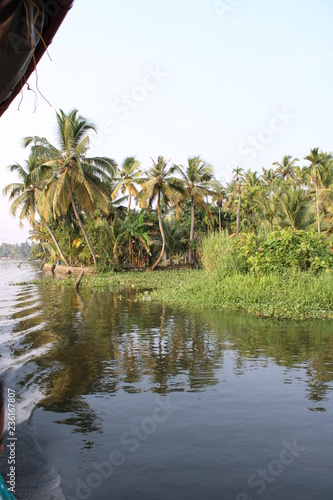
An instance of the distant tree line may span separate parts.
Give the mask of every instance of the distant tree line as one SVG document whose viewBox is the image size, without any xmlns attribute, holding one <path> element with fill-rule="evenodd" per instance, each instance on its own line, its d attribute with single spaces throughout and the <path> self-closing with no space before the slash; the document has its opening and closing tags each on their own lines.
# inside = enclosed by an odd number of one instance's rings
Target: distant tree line
<svg viewBox="0 0 333 500">
<path fill-rule="evenodd" d="M 0 245 L 0 259 L 6 259 L 25 260 L 29 258 L 32 247 L 28 242 L 18 244 L 14 244 L 4 243 Z"/>
</svg>

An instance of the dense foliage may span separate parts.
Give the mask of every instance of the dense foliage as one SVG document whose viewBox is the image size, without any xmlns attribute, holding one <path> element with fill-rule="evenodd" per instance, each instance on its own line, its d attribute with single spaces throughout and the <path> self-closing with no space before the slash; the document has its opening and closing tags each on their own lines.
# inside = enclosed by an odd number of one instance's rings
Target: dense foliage
<svg viewBox="0 0 333 500">
<path fill-rule="evenodd" d="M 313 232 L 307 232 L 303 230 L 294 231 L 286 230 L 278 230 L 265 234 L 244 233 L 237 238 L 231 238 L 225 234 L 214 235 L 203 241 L 203 261 L 205 268 L 209 271 L 217 271 L 221 276 L 230 275 L 236 272 L 247 273 L 253 271 L 257 272 L 284 271 L 290 268 L 302 270 L 327 271 L 333 268 L 333 238 Z"/>
<path fill-rule="evenodd" d="M 75 110 L 66 115 L 62 110 L 56 113 L 58 138 L 57 146 L 42 137 L 27 137 L 23 145 L 30 148 L 29 158 L 24 166 L 13 164 L 9 168 L 19 179 L 3 190 L 11 202 L 11 213 L 29 221 L 32 227 L 31 238 L 39 244 L 36 254 L 53 262 L 59 258 L 67 265 L 98 265 L 100 269 L 123 269 L 129 267 L 150 267 L 154 270 L 162 260 L 178 256 L 191 264 L 199 262 L 201 257 L 208 270 L 218 268 L 220 274 L 255 271 L 280 271 L 288 267 L 317 271 L 332 268 L 333 196 L 333 160 L 331 155 L 314 148 L 304 159 L 304 166 L 298 159 L 288 155 L 268 169 L 263 168 L 261 174 L 234 168 L 232 180 L 225 186 L 215 179 L 213 168 L 198 157 L 189 158 L 186 165 L 169 164 L 161 155 L 144 169 L 135 156 L 127 156 L 120 167 L 109 157 L 89 157 L 89 132 L 95 127 Z M 214 235 L 211 239 L 205 240 L 206 235 Z"/>
</svg>

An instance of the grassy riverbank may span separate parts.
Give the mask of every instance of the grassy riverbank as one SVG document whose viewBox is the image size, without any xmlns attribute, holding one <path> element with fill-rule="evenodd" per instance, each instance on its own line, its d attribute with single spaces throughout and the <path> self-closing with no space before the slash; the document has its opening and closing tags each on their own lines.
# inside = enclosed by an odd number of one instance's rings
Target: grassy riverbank
<svg viewBox="0 0 333 500">
<path fill-rule="evenodd" d="M 217 273 L 208 273 L 203 270 L 166 271 L 139 273 L 132 272 L 126 273 L 110 273 L 84 277 L 81 287 L 95 289 L 101 287 L 108 287 L 113 289 L 131 287 L 148 290 L 137 295 L 139 301 L 150 301 L 188 310 L 213 308 L 218 309 L 240 309 L 260 316 L 281 319 L 303 320 L 308 319 L 333 319 L 333 272 L 312 273 L 289 269 L 288 272 L 282 273 L 273 272 L 264 274 L 251 273 L 247 274 L 235 273 L 231 275 L 222 277 Z M 74 280 L 68 279 L 60 283 L 73 285 Z"/>
</svg>

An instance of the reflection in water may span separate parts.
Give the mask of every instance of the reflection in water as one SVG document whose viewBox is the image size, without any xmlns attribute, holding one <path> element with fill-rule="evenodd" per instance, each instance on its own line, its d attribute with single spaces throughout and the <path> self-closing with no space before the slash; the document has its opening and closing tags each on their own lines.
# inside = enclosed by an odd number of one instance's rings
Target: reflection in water
<svg viewBox="0 0 333 500">
<path fill-rule="evenodd" d="M 283 441 L 291 442 L 295 439 L 308 450 L 272 484 L 267 484 L 267 491 L 260 497 L 264 500 L 331 498 L 331 451 L 327 437 L 331 431 L 330 413 L 332 406 L 333 356 L 331 322 L 290 323 L 261 320 L 244 314 L 206 311 L 186 314 L 148 303 L 135 303 L 135 290 L 117 292 L 106 289 L 93 292 L 81 286 L 79 294 L 70 287 L 51 285 L 26 285 L 0 289 L 0 339 L 1 369 L 6 371 L 6 382 L 16 389 L 18 397 L 18 433 L 21 448 L 19 465 L 18 499 L 82 498 L 77 492 L 79 481 L 86 483 L 93 466 L 106 460 L 112 450 L 120 449 L 127 461 L 89 498 L 162 499 L 235 498 L 244 490 L 251 499 L 258 495 L 246 482 L 252 474 L 271 463 L 280 454 Z M 155 405 L 170 399 L 176 410 L 166 422 L 159 423 L 154 434 L 147 433 L 137 452 L 132 454 L 122 437 L 151 420 Z M 313 468 L 317 471 L 315 480 L 310 479 Z M 33 411 L 36 402 L 40 407 Z"/>
<path fill-rule="evenodd" d="M 44 396 L 40 403 L 43 408 L 58 412 L 73 412 L 76 416 L 70 419 L 84 433 L 100 428 L 98 418 L 83 399 L 83 395 L 101 393 L 113 395 L 120 390 L 129 393 L 139 393 L 147 390 L 162 394 L 178 391 L 202 391 L 219 383 L 219 370 L 223 367 L 225 352 L 234 351 L 234 373 L 238 376 L 244 376 L 250 370 L 267 367 L 268 361 L 273 360 L 275 364 L 285 367 L 285 384 L 291 383 L 297 373 L 306 373 L 306 396 L 311 402 L 310 410 L 324 410 L 328 391 L 332 390 L 333 370 L 333 341 L 329 324 L 316 322 L 303 324 L 262 320 L 238 313 L 226 314 L 210 311 L 196 315 L 173 312 L 162 307 L 144 303 L 135 303 L 135 290 L 118 292 L 82 290 L 76 294 L 71 287 L 49 287 L 40 286 L 37 303 L 30 300 L 29 293 L 22 294 L 15 307 L 22 306 L 22 311 L 13 313 L 11 317 L 18 320 L 12 332 L 26 332 L 19 343 L 12 346 L 13 358 L 51 343 L 53 347 L 34 360 L 37 367 L 33 379 L 42 389 Z M 22 384 L 28 384 L 31 377 L 30 373 Z"/>
</svg>

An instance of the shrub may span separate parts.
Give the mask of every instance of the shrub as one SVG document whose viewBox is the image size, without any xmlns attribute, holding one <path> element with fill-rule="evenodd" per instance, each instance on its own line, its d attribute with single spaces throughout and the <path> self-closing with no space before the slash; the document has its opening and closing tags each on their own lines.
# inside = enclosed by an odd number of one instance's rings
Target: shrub
<svg viewBox="0 0 333 500">
<path fill-rule="evenodd" d="M 333 241 L 324 236 L 314 232 L 281 230 L 272 232 L 264 236 L 257 236 L 252 233 L 238 236 L 239 238 L 231 238 L 226 234 L 212 235 L 204 241 L 202 246 L 203 254 L 202 260 L 206 271 L 216 271 L 222 275 L 229 275 L 235 272 L 246 273 L 252 271 L 268 272 L 273 271 L 283 271 L 289 268 L 318 271 L 328 271 L 333 268 Z"/>
</svg>

